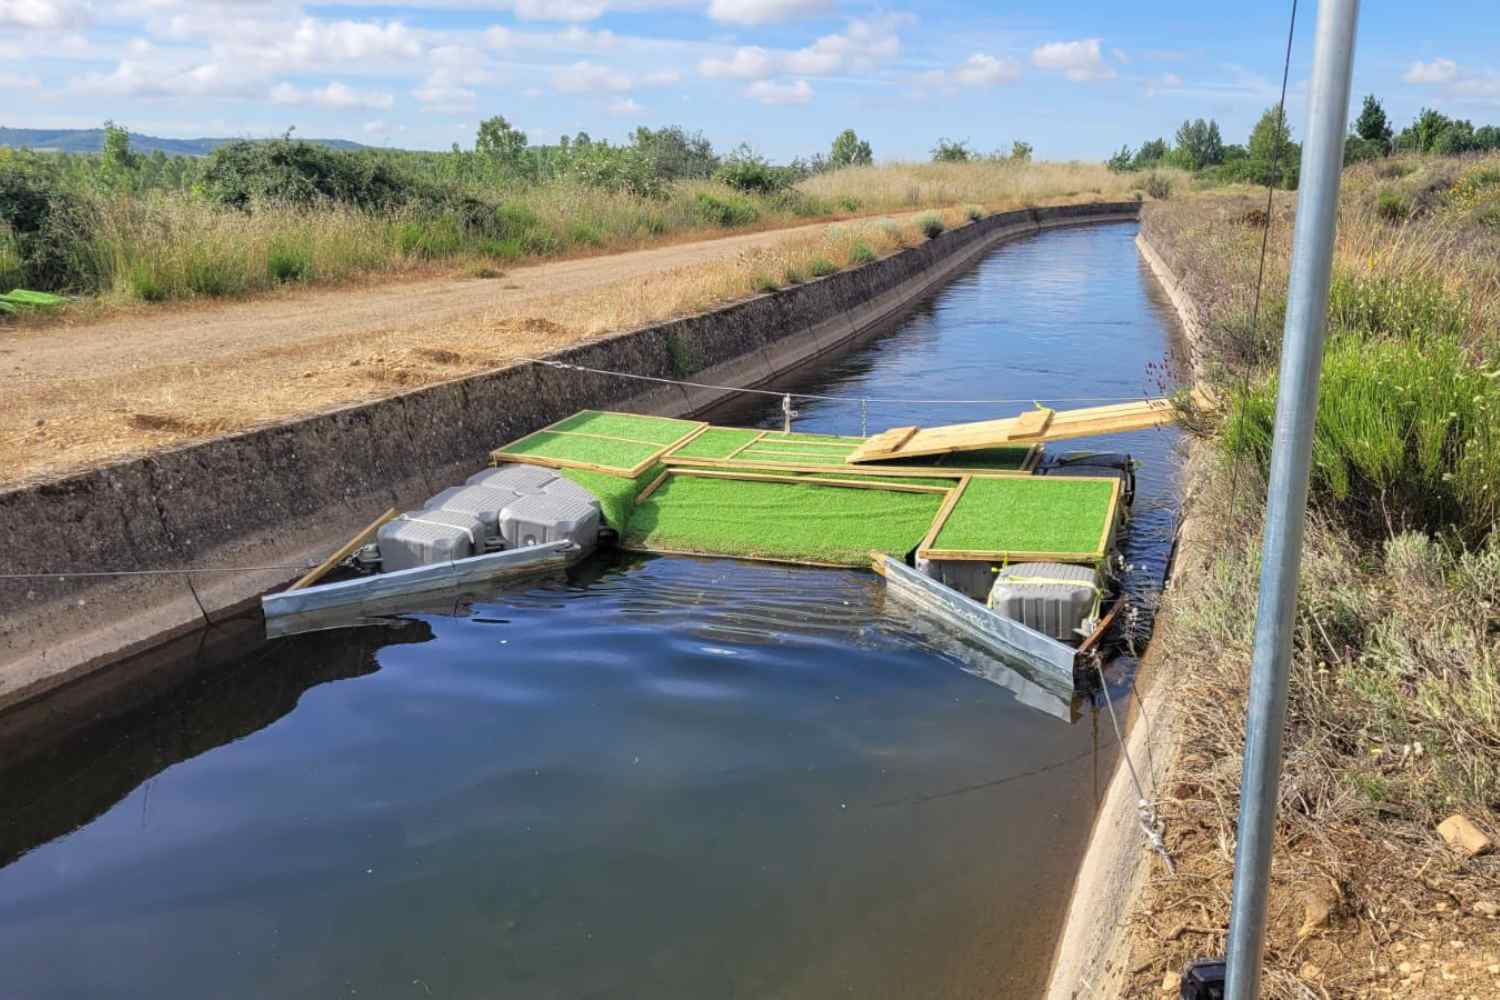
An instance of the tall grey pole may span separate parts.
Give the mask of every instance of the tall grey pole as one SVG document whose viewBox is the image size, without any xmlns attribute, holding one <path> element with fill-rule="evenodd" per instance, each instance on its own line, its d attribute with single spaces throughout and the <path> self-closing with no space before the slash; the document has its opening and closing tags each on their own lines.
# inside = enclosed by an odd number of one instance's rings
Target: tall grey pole
<svg viewBox="0 0 1500 1000">
<path fill-rule="evenodd" d="M 1226 1000 L 1255 1000 L 1259 993 L 1272 848 L 1276 818 L 1291 647 L 1329 287 L 1359 0 L 1320 0 L 1293 243 L 1292 268 L 1284 332 L 1263 539 L 1262 566 L 1254 640 L 1227 960 Z"/>
</svg>

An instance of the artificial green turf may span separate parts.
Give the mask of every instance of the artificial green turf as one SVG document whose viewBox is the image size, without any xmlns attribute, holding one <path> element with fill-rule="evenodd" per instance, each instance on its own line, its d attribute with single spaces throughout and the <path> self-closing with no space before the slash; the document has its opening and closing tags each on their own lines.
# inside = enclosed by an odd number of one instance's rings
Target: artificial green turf
<svg viewBox="0 0 1500 1000">
<path fill-rule="evenodd" d="M 635 479 L 611 475 L 593 470 L 566 468 L 558 470 L 560 474 L 586 489 L 600 501 L 602 515 L 607 524 L 622 535 L 634 509 L 634 498 L 662 472 L 663 466 L 655 464 Z"/>
<path fill-rule="evenodd" d="M 678 440 L 698 426 L 696 422 L 657 417 L 584 410 L 552 426 L 550 430 L 588 433 L 662 445 L 666 445 Z"/>
<path fill-rule="evenodd" d="M 935 550 L 961 550 L 1002 553 L 1013 552 L 1075 554 L 1080 555 L 1096 553 L 1111 510 L 1112 481 L 1056 477 L 973 478 L 931 547 Z"/>
<path fill-rule="evenodd" d="M 673 475 L 634 511 L 625 540 L 628 547 L 742 557 L 835 563 L 863 567 L 872 550 L 902 555 L 917 545 L 924 536 L 944 498 L 939 493 L 917 493 Z"/>
<path fill-rule="evenodd" d="M 805 451 L 794 451 L 789 448 L 765 448 L 758 443 L 736 455 L 733 460 L 736 464 L 758 462 L 813 466 L 842 467 L 846 465 L 844 453 L 810 449 Z"/>
<path fill-rule="evenodd" d="M 674 457 L 709 459 L 722 459 L 755 438 L 759 432 L 753 429 L 725 428 L 712 427 L 674 452 Z"/>
<path fill-rule="evenodd" d="M 787 441 L 791 442 L 826 443 L 848 444 L 854 447 L 864 443 L 865 438 L 792 432 L 768 431 L 763 440 L 769 442 Z"/>
<path fill-rule="evenodd" d="M 644 444 L 544 431 L 538 431 L 500 449 L 503 453 L 549 458 L 625 469 L 632 468 L 656 454 L 661 449 L 656 444 Z"/>
<path fill-rule="evenodd" d="M 847 471 L 827 472 L 782 472 L 777 474 L 790 476 L 801 479 L 837 479 L 891 483 L 899 485 L 930 486 L 949 488 L 956 486 L 961 474 L 956 473 L 950 478 L 911 476 L 870 475 L 856 466 Z"/>
</svg>

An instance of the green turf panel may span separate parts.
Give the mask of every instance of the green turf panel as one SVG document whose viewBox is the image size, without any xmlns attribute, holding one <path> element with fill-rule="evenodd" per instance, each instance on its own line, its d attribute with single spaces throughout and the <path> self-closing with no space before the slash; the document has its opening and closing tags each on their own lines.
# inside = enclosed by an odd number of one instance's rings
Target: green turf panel
<svg viewBox="0 0 1500 1000">
<path fill-rule="evenodd" d="M 849 454 L 858 446 L 845 442 L 833 440 L 822 441 L 804 440 L 768 439 L 764 438 L 756 443 L 756 447 L 781 450 L 809 450 L 842 454 Z"/>
<path fill-rule="evenodd" d="M 933 545 L 933 550 L 964 550 L 986 552 L 1095 553 L 1111 512 L 1112 481 L 1045 477 L 1016 477 L 991 479 L 973 479 L 948 518 Z"/>
<path fill-rule="evenodd" d="M 588 433 L 629 439 L 635 441 L 666 445 L 678 440 L 698 426 L 695 422 L 664 418 L 593 411 L 582 411 L 550 427 L 549 430 Z"/>
<path fill-rule="evenodd" d="M 592 470 L 567 468 L 558 470 L 560 474 L 592 493 L 600 502 L 602 515 L 609 526 L 622 533 L 634 510 L 634 499 L 662 472 L 663 466 L 655 464 L 639 476 L 633 479 Z"/>
<path fill-rule="evenodd" d="M 864 443 L 865 438 L 792 432 L 768 431 L 764 440 L 770 442 L 781 442 L 833 443 L 846 444 L 855 447 Z"/>
<path fill-rule="evenodd" d="M 867 565 L 872 550 L 901 555 L 915 547 L 925 534 L 945 497 L 941 495 L 673 475 L 634 511 L 625 543 L 630 547 L 739 557 Z"/>
<path fill-rule="evenodd" d="M 543 431 L 539 431 L 506 446 L 500 451 L 509 454 L 565 460 L 616 468 L 631 468 L 651 458 L 660 449 L 657 445 L 643 444 Z"/>
<path fill-rule="evenodd" d="M 673 453 L 673 457 L 679 457 L 705 459 L 723 459 L 755 438 L 761 432 L 751 429 L 727 428 L 712 427 Z"/>
<path fill-rule="evenodd" d="M 845 463 L 843 454 L 816 450 L 798 451 L 782 448 L 765 448 L 757 444 L 739 453 L 734 459 L 734 463 L 760 462 L 813 466 L 844 467 Z"/>
<path fill-rule="evenodd" d="M 823 472 L 782 472 L 777 474 L 788 475 L 801 479 L 836 479 L 890 483 L 899 485 L 928 486 L 951 488 L 956 486 L 961 474 L 956 473 L 950 478 L 911 476 L 890 476 L 870 475 L 861 471 L 856 467 L 851 467 L 851 471 Z M 776 470 L 766 470 L 771 473 Z"/>
</svg>

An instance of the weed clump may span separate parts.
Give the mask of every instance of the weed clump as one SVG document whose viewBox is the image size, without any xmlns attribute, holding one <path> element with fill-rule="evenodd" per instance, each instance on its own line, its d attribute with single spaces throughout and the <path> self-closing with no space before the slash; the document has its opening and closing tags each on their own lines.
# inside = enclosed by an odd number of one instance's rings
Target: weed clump
<svg viewBox="0 0 1500 1000">
<path fill-rule="evenodd" d="M 945 231 L 946 227 L 942 218 L 935 215 L 926 215 L 919 220 L 919 228 L 923 235 L 930 239 L 937 237 Z"/>
<path fill-rule="evenodd" d="M 1411 199 L 1405 193 L 1393 190 L 1385 190 L 1378 193 L 1376 205 L 1378 214 L 1389 222 L 1401 222 L 1406 220 L 1410 217 L 1412 210 Z"/>
</svg>

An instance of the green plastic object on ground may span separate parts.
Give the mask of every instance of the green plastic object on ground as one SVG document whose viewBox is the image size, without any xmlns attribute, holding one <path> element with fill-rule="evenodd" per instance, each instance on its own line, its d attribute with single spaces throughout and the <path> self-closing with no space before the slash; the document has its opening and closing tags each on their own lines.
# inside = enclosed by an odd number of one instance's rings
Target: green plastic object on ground
<svg viewBox="0 0 1500 1000">
<path fill-rule="evenodd" d="M 973 477 L 931 546 L 932 552 L 949 551 L 988 552 L 1000 554 L 1023 553 L 1029 557 L 1046 556 L 1102 557 L 1115 509 L 1117 486 L 1114 480 L 1052 477 L 1023 477 L 989 478 Z"/>
<path fill-rule="evenodd" d="M 0 312 L 13 314 L 28 310 L 44 310 L 59 307 L 67 302 L 64 297 L 49 293 L 22 289 L 14 289 L 6 293 L 0 295 Z"/>
</svg>

